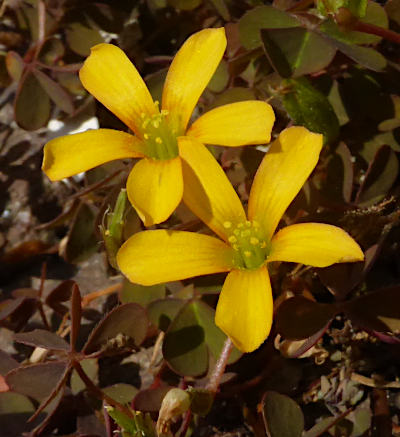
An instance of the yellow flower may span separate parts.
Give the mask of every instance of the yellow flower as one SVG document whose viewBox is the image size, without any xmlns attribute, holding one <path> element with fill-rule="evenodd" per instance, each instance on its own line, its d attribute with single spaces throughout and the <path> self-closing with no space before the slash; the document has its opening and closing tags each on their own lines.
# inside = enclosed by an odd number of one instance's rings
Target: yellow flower
<svg viewBox="0 0 400 437">
<path fill-rule="evenodd" d="M 222 170 L 205 146 L 185 139 L 179 144 L 185 182 L 183 200 L 220 238 L 190 232 L 161 230 L 139 232 L 126 241 L 117 254 L 117 261 L 120 269 L 132 282 L 149 285 L 219 272 L 229 272 L 222 289 L 216 311 L 216 324 L 230 337 L 237 348 L 244 352 L 252 352 L 268 337 L 272 322 L 273 307 L 271 287 L 266 263 L 274 261 L 288 261 L 318 267 L 325 267 L 335 263 L 359 261 L 363 259 L 363 253 L 358 245 L 345 231 L 332 225 L 316 223 L 294 224 L 275 232 L 282 215 L 297 194 L 317 163 L 322 144 L 322 136 L 301 127 L 293 127 L 283 131 L 265 156 L 255 176 L 249 198 L 247 218 L 239 198 Z"/>
<path fill-rule="evenodd" d="M 212 110 L 200 117 L 188 129 L 188 124 L 197 101 L 213 75 L 222 57 L 226 47 L 225 30 L 221 28 L 203 30 L 191 36 L 183 45 L 176 55 L 169 69 L 163 90 L 161 111 L 153 100 L 142 78 L 122 50 L 112 44 L 100 44 L 94 47 L 80 71 L 80 80 L 86 89 L 130 128 L 135 135 L 110 129 L 101 129 L 57 138 L 47 143 L 44 149 L 43 170 L 51 180 L 59 180 L 87 170 L 114 159 L 144 157 L 135 165 L 128 178 L 127 191 L 129 199 L 146 226 L 162 222 L 168 218 L 182 199 L 183 186 L 182 164 L 179 155 L 179 143 L 189 138 L 205 143 L 232 147 L 253 144 L 263 144 L 269 142 L 275 114 L 269 104 L 259 101 L 247 101 L 225 105 Z"/>
</svg>

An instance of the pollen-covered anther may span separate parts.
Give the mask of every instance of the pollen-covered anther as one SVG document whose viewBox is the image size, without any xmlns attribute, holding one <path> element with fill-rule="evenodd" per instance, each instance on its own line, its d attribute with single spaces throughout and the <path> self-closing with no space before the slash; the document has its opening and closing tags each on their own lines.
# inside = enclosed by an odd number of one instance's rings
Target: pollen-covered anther
<svg viewBox="0 0 400 437">
<path fill-rule="evenodd" d="M 231 235 L 228 239 L 228 241 L 232 244 L 237 242 L 237 238 L 236 237 L 232 235 L 232 237 Z"/>
<path fill-rule="evenodd" d="M 250 243 L 253 245 L 258 245 L 259 243 L 259 239 L 255 237 L 251 237 L 250 239 Z"/>
<path fill-rule="evenodd" d="M 223 223 L 223 227 L 226 229 L 230 229 L 232 226 L 232 222 L 228 221 L 226 221 Z"/>
<path fill-rule="evenodd" d="M 162 139 L 160 137 L 156 137 L 155 141 L 156 141 L 157 144 L 162 144 Z"/>
</svg>

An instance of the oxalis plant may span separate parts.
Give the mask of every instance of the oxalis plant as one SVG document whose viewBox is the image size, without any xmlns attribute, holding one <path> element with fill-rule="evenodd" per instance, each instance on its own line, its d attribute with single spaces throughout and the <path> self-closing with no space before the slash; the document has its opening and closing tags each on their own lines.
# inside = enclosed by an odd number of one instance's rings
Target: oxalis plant
<svg viewBox="0 0 400 437">
<path fill-rule="evenodd" d="M 379 70 L 380 54 L 346 39 L 349 32 L 398 42 L 398 35 L 363 19 L 367 12 L 367 2 L 321 2 L 311 11 L 308 2 L 300 2 L 298 14 L 264 4 L 245 13 L 237 24 L 245 50 L 234 59 L 231 68 L 265 54 L 273 76 L 267 85 L 255 80 L 253 85 L 268 91 L 268 98 L 261 93 L 225 101 L 201 113 L 198 104 L 209 85 L 223 71 L 229 27 L 206 27 L 186 38 L 163 75 L 164 82 L 158 101 L 121 47 L 104 42 L 93 46 L 79 70 L 79 80 L 84 89 L 122 122 L 120 130 L 103 127 L 53 138 L 44 145 L 42 170 L 52 182 L 79 175 L 104 164 L 121 160 L 117 171 L 88 187 L 83 195 L 96 197 L 96 189 L 103 189 L 105 199 L 97 222 L 90 221 L 91 209 L 86 203 L 74 207 L 75 218 L 84 211 L 95 233 L 99 228 L 111 273 L 124 278 L 124 283 L 82 297 L 76 282 L 64 281 L 43 298 L 46 269 L 44 264 L 39 288 L 27 295 L 17 296 L 0 320 L 20 326 L 17 311 L 23 309 L 26 323 L 37 311 L 46 329 L 15 333 L 15 342 L 34 347 L 35 359 L 22 367 L 8 355 L 0 360 L 8 389 L 34 400 L 31 435 L 44 434 L 64 398 L 87 390 L 96 411 L 103 412 L 95 418 L 109 436 L 138 437 L 195 435 L 198 424 L 212 409 L 233 369 L 258 357 L 276 357 L 273 347 L 289 358 L 312 356 L 316 362 L 324 363 L 323 337 L 337 320 L 348 320 L 380 340 L 394 343 L 392 321 L 399 317 L 388 309 L 387 302 L 398 300 L 396 288 L 345 297 L 362 283 L 376 256 L 378 247 L 359 245 L 357 236 L 366 241 L 362 232 L 353 232 L 356 213 L 348 222 L 318 215 L 318 205 L 310 214 L 296 204 L 301 195 L 311 199 L 312 193 L 328 183 L 323 178 L 331 161 L 323 156 L 340 131 L 339 121 L 330 102 L 302 76 L 324 70 L 338 52 Z M 289 387 L 285 394 L 269 389 L 253 402 L 261 408 L 265 431 L 249 412 L 247 419 L 256 434 L 274 437 L 319 436 L 330 429 L 341 436 L 339 424 L 362 398 L 351 398 L 352 407 L 332 412 L 305 431 L 304 417 L 298 404 L 288 396 Z M 146 360 L 151 380 L 141 392 L 129 385 L 103 387 L 94 380 L 98 361 L 151 345 L 153 353 Z M 382 143 L 362 180 L 355 199 L 351 202 L 352 188 L 342 190 L 348 204 L 361 206 L 381 164 L 392 153 Z M 87 307 L 96 298 L 118 292 L 121 304 L 115 306 L 86 334 L 83 317 L 91 318 Z M 336 299 L 318 302 L 299 272 L 318 272 L 321 282 Z M 244 181 L 238 185 L 229 154 L 255 154 Z M 247 385 L 253 388 L 267 375 L 279 371 L 280 361 L 271 358 Z M 49 307 L 61 320 L 57 333 L 53 333 L 46 312 Z M 352 156 L 343 142 L 337 152 L 348 165 Z M 281 122 L 282 103 L 293 120 Z M 264 67 L 255 63 L 244 76 L 255 74 Z M 347 178 L 354 177 L 349 165 L 345 169 Z M 309 62 L 304 59 L 315 51 L 318 55 Z M 301 40 L 299 47 L 286 42 Z M 240 396 L 240 388 L 230 394 Z"/>
<path fill-rule="evenodd" d="M 127 197 L 146 227 L 166 221 L 181 201 L 220 238 L 201 233 L 173 230 L 166 228 L 137 232 L 124 242 L 115 255 L 116 267 L 133 283 L 149 286 L 215 273 L 229 272 L 223 285 L 216 308 L 215 323 L 227 336 L 214 370 L 205 387 L 211 394 L 216 392 L 233 347 L 243 353 L 253 352 L 264 342 L 270 331 L 273 318 L 273 301 L 268 266 L 270 262 L 285 261 L 325 268 L 335 263 L 363 261 L 364 255 L 358 244 L 342 229 L 328 224 L 314 223 L 293 224 L 275 232 L 282 216 L 317 164 L 324 137 L 296 125 L 283 130 L 271 144 L 255 175 L 248 200 L 247 213 L 220 165 L 204 144 L 214 144 L 231 147 L 269 143 L 275 117 L 271 106 L 265 102 L 252 100 L 223 105 L 200 116 L 188 127 L 195 105 L 222 59 L 226 46 L 226 36 L 223 28 L 203 30 L 191 36 L 182 46 L 173 60 L 166 76 L 161 105 L 153 100 L 144 82 L 134 66 L 119 48 L 108 43 L 93 47 L 80 72 L 80 79 L 85 88 L 129 127 L 133 134 L 109 129 L 101 129 L 57 138 L 47 143 L 44 149 L 43 171 L 53 180 L 65 178 L 112 160 L 124 158 L 141 158 L 134 165 L 128 177 L 126 188 Z M 174 389 L 165 396 L 160 414 L 158 434 L 168 431 L 165 422 L 190 409 L 190 396 Z M 129 428 L 113 410 L 112 417 L 130 434 Z M 112 233 L 107 229 L 103 232 L 107 239 Z M 179 349 L 179 335 L 174 346 Z"/>
</svg>

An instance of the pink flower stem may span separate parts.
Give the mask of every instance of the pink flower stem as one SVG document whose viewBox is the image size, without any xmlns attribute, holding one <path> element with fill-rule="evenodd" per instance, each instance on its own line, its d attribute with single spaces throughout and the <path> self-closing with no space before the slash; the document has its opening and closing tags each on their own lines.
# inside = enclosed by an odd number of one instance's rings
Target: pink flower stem
<svg viewBox="0 0 400 437">
<path fill-rule="evenodd" d="M 390 30 L 371 24 L 362 22 L 358 20 L 354 25 L 352 30 L 375 35 L 379 36 L 387 40 L 395 43 L 400 44 L 400 34 Z"/>
<path fill-rule="evenodd" d="M 233 347 L 233 344 L 229 337 L 227 337 L 220 355 L 213 371 L 210 377 L 208 384 L 206 385 L 206 389 L 211 392 L 215 394 L 218 390 L 220 383 L 222 377 L 225 371 L 229 357 Z"/>
</svg>

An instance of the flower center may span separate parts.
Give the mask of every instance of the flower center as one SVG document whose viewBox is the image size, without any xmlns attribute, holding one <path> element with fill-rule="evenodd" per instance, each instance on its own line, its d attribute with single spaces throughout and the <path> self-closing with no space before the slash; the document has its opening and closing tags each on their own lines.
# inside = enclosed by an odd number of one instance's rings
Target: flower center
<svg viewBox="0 0 400 437">
<path fill-rule="evenodd" d="M 250 221 L 241 222 L 235 228 L 231 222 L 227 221 L 223 225 L 226 230 L 230 232 L 228 240 L 235 252 L 234 265 L 239 269 L 255 269 L 261 266 L 266 259 L 268 250 L 268 245 L 263 236 L 263 233 L 259 224 L 255 221 L 250 222 Z"/>
<path fill-rule="evenodd" d="M 142 122 L 141 128 L 144 141 L 147 144 L 148 156 L 155 159 L 164 160 L 175 158 L 179 155 L 177 137 L 167 124 L 166 117 L 170 111 L 164 110 L 158 111 L 158 103 L 156 100 L 155 104 L 157 108 L 157 112 L 150 116 L 144 113 L 141 114 Z"/>
</svg>

